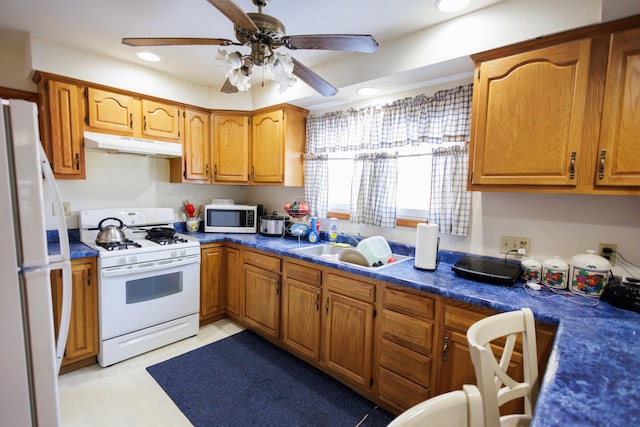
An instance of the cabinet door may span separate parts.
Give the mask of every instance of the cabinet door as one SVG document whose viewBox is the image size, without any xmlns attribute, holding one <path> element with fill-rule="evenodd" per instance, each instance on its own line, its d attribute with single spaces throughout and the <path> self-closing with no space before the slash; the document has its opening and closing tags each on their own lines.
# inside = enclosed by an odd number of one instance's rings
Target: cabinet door
<svg viewBox="0 0 640 427">
<path fill-rule="evenodd" d="M 272 112 L 258 114 L 253 117 L 252 134 L 252 181 L 255 183 L 284 183 L 284 114 L 282 110 L 277 110 Z"/>
<path fill-rule="evenodd" d="M 330 291 L 325 301 L 325 321 L 324 360 L 328 368 L 348 381 L 366 389 L 371 389 L 372 385 L 373 330 L 373 304 L 331 292 Z"/>
<path fill-rule="evenodd" d="M 227 313 L 231 313 L 236 316 L 240 316 L 241 311 L 240 304 L 242 299 L 241 296 L 241 290 L 242 268 L 241 263 L 240 250 L 233 248 L 226 248 L 226 307 Z"/>
<path fill-rule="evenodd" d="M 284 281 L 282 305 L 283 342 L 296 351 L 313 360 L 320 360 L 320 353 L 321 289 L 317 286 L 307 284 L 295 279 L 288 278 Z"/>
<path fill-rule="evenodd" d="M 279 338 L 280 298 L 280 274 L 267 271 L 252 265 L 243 264 L 244 286 L 244 320 L 246 324 L 256 330 L 274 338 Z"/>
<path fill-rule="evenodd" d="M 188 180 L 209 180 L 210 168 L 208 161 L 209 157 L 209 144 L 210 146 L 208 115 L 202 112 L 187 109 L 185 112 L 185 134 L 183 151 L 184 157 L 184 177 Z"/>
<path fill-rule="evenodd" d="M 143 99 L 142 102 L 142 135 L 145 137 L 157 137 L 179 141 L 181 135 L 180 132 L 179 107 L 175 105 L 161 103 Z"/>
<path fill-rule="evenodd" d="M 52 169 L 58 178 L 85 178 L 84 152 L 82 148 L 80 94 L 79 88 L 75 84 L 53 81 L 49 81 L 47 90 L 50 121 L 50 141 L 52 161 Z"/>
<path fill-rule="evenodd" d="M 111 132 L 115 132 L 125 135 L 133 135 L 134 117 L 134 106 L 133 99 L 130 95 L 119 94 L 98 89 L 92 88 L 87 88 L 87 108 L 88 124 L 91 130 L 103 130 Z"/>
<path fill-rule="evenodd" d="M 98 308 L 97 283 L 95 273 L 95 262 L 91 260 L 72 261 L 72 302 L 69 332 L 62 365 L 66 365 L 96 356 L 98 352 Z M 54 326 L 57 334 L 60 320 L 62 300 L 62 280 L 60 271 L 53 271 L 52 276 L 52 290 L 54 310 Z"/>
<path fill-rule="evenodd" d="M 635 29 L 613 34 L 611 40 L 609 59 L 607 70 L 600 142 L 598 154 L 598 169 L 596 175 L 596 185 L 640 186 L 640 146 L 637 139 L 640 134 L 640 29 Z"/>
<path fill-rule="evenodd" d="M 222 292 L 223 266 L 223 253 L 224 249 L 220 246 L 208 247 L 201 250 L 200 299 L 200 321 L 206 320 L 210 318 L 221 314 L 224 310 Z"/>
<path fill-rule="evenodd" d="M 470 168 L 471 184 L 576 186 L 576 165 L 580 159 L 578 149 L 581 139 L 588 87 L 591 40 L 582 40 L 484 62 L 476 66 L 476 79 L 474 87 L 472 145 Z"/>
<path fill-rule="evenodd" d="M 213 181 L 220 183 L 247 183 L 249 180 L 249 158 L 250 154 L 249 149 L 250 142 L 249 135 L 249 117 L 242 115 L 234 115 L 214 114 L 213 119 Z"/>
</svg>

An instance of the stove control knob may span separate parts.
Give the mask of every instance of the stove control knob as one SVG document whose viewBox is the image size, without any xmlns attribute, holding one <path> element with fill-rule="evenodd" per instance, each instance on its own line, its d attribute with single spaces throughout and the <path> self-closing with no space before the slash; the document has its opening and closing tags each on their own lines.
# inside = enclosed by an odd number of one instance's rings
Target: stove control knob
<svg viewBox="0 0 640 427">
<path fill-rule="evenodd" d="M 172 252 L 171 250 L 171 257 L 176 257 L 178 256 L 178 252 L 177 250 L 173 250 Z"/>
<path fill-rule="evenodd" d="M 129 257 L 129 262 L 132 263 L 136 263 L 138 260 L 137 256 L 135 255 L 133 255 Z"/>
<path fill-rule="evenodd" d="M 118 259 L 118 263 L 121 265 L 125 265 L 127 260 L 126 261 L 126 257 L 121 257 Z"/>
</svg>

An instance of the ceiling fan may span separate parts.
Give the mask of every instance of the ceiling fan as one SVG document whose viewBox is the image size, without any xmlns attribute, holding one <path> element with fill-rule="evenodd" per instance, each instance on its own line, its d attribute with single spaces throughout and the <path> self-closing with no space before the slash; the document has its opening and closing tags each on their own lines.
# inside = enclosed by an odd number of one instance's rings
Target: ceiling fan
<svg viewBox="0 0 640 427">
<path fill-rule="evenodd" d="M 238 52 L 227 55 L 226 60 L 235 64 L 235 74 L 230 79 L 230 74 L 220 90 L 225 93 L 235 93 L 242 84 L 238 76 L 247 82 L 253 66 L 274 66 L 277 71 L 288 70 L 325 97 L 337 94 L 337 89 L 313 71 L 295 59 L 274 51 L 283 46 L 291 50 L 302 49 L 328 50 L 373 53 L 377 51 L 378 43 L 371 35 L 342 34 L 310 35 L 286 35 L 284 25 L 274 17 L 262 13 L 262 8 L 268 4 L 270 0 L 251 0 L 258 8 L 258 13 L 246 13 L 232 0 L 207 0 L 233 23 L 237 42 L 231 40 L 218 38 L 123 38 L 121 43 L 131 46 L 193 45 L 244 46 L 251 46 L 250 55 L 243 55 Z M 227 52 L 221 51 L 222 56 Z"/>
</svg>

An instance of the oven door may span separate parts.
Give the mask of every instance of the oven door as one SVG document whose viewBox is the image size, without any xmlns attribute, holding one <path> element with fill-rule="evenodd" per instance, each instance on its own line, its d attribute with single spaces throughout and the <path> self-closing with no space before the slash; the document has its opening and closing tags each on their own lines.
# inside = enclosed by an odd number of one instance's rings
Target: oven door
<svg viewBox="0 0 640 427">
<path fill-rule="evenodd" d="M 122 266 L 103 268 L 100 272 L 99 289 L 100 337 L 102 341 L 199 312 L 200 265 L 200 255 L 193 255 Z"/>
</svg>

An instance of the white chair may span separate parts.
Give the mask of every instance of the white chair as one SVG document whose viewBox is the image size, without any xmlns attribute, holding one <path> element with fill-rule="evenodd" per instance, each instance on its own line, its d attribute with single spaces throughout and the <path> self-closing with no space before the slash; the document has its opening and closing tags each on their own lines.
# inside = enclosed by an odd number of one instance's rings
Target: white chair
<svg viewBox="0 0 640 427">
<path fill-rule="evenodd" d="M 458 390 L 439 395 L 422 402 L 406 410 L 391 422 L 387 427 L 484 427 L 483 406 L 479 389 L 474 385 L 463 385 L 463 390 Z"/>
<path fill-rule="evenodd" d="M 535 406 L 538 392 L 538 368 L 534 317 L 530 309 L 524 307 L 522 310 L 497 314 L 483 319 L 473 324 L 467 331 L 467 338 L 477 381 L 482 397 L 486 427 L 511 426 L 529 426 Z M 524 382 L 518 382 L 507 374 L 516 340 L 519 335 L 522 335 Z M 500 416 L 499 408 L 507 402 L 524 397 L 524 414 L 516 414 Z M 502 337 L 507 337 L 499 364 L 490 344 L 491 342 Z"/>
</svg>

